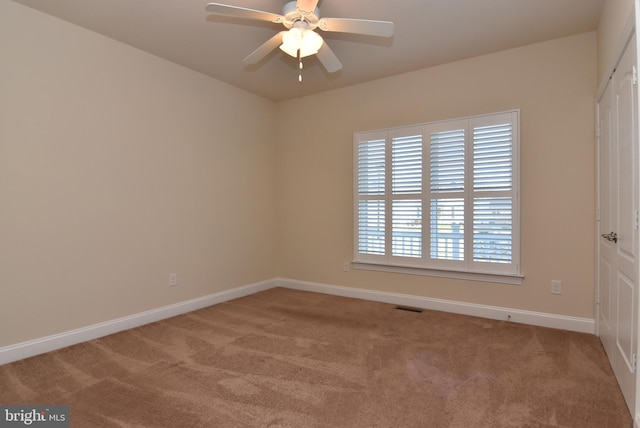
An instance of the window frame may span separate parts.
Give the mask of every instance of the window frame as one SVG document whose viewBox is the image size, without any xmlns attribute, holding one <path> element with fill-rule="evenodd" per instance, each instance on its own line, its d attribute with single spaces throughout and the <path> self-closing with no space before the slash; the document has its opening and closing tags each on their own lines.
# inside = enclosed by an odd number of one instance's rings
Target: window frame
<svg viewBox="0 0 640 428">
<path fill-rule="evenodd" d="M 360 269 L 394 272 L 514 284 L 522 284 L 520 253 L 520 109 L 384 129 L 354 133 L 354 269 Z M 511 123 L 511 190 L 474 189 L 474 130 L 486 126 L 498 126 L 499 122 Z M 491 197 L 506 201 L 510 199 L 511 207 L 510 240 L 510 263 L 474 261 L 474 201 L 487 200 Z M 435 132 L 452 130 L 455 126 L 464 128 L 464 185 L 462 191 L 434 191 L 431 187 L 432 172 L 431 157 L 431 136 Z M 463 235 L 464 239 L 464 260 L 449 260 L 432 257 L 431 240 L 431 201 L 436 199 L 462 198 L 464 207 Z M 407 137 L 422 134 L 422 186 L 419 193 L 392 193 L 392 146 L 394 139 Z M 393 220 L 391 216 L 394 201 L 421 199 L 420 221 L 421 229 L 421 257 L 402 257 L 393 254 Z M 369 254 L 360 252 L 359 208 L 361 201 L 376 201 L 384 203 L 384 254 Z M 360 194 L 360 144 L 374 141 L 384 140 L 384 194 Z"/>
</svg>

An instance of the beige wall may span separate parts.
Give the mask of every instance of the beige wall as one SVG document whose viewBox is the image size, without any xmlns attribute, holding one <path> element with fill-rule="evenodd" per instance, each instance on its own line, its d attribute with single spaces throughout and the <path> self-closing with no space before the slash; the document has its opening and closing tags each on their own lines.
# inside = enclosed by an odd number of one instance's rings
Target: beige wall
<svg viewBox="0 0 640 428">
<path fill-rule="evenodd" d="M 625 28 L 628 23 L 633 11 L 634 5 L 634 0 L 605 0 L 599 24 L 598 33 L 598 81 L 599 83 L 604 79 L 609 77 L 613 70 L 615 63 L 622 51 L 624 40 L 627 35 L 625 32 Z"/>
<path fill-rule="evenodd" d="M 273 103 L 197 73 L 9 1 L 0 1 L 0 246 L 0 347 L 113 319 L 277 276 L 272 247 L 275 240 L 275 160 L 274 129 L 275 111 Z M 168 288 L 168 273 L 178 272 L 178 287 Z"/>
<path fill-rule="evenodd" d="M 581 317 L 594 318 L 594 165 L 594 95 L 597 77 L 596 34 L 592 32 L 475 58 L 278 104 L 278 233 L 280 237 L 280 276 L 293 279 L 393 292 Z M 521 108 L 522 270 L 526 278 L 521 286 L 364 271 L 342 272 L 342 262 L 353 258 L 353 132 L 515 109 Z M 550 294 L 551 279 L 563 280 L 564 293 L 560 296 Z"/>
</svg>

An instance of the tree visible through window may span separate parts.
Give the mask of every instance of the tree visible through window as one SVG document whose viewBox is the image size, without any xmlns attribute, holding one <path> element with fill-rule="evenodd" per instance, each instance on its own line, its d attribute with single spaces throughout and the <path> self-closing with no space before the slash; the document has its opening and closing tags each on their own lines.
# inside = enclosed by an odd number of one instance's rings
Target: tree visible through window
<svg viewBox="0 0 640 428">
<path fill-rule="evenodd" d="M 485 273 L 519 274 L 518 158 L 519 142 L 519 111 L 500 113 L 378 131 L 355 133 L 356 203 L 356 262 Z"/>
</svg>

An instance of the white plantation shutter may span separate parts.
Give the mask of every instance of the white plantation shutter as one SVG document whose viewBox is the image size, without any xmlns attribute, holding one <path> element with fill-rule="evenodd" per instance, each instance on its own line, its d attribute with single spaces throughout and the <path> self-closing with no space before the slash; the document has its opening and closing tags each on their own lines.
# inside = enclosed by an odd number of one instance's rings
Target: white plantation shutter
<svg viewBox="0 0 640 428">
<path fill-rule="evenodd" d="M 374 133 L 366 133 L 356 144 L 357 174 L 357 202 L 356 211 L 357 219 L 356 240 L 358 258 L 373 261 L 380 259 L 386 259 L 386 217 L 386 175 L 387 171 L 386 162 L 386 134 Z"/>
<path fill-rule="evenodd" d="M 416 259 L 422 257 L 422 197 L 423 145 L 422 128 L 404 128 L 391 133 L 390 137 L 391 143 L 391 158 L 392 166 L 391 177 L 392 183 L 391 187 L 392 213 L 391 217 L 392 231 L 392 241 L 391 256 Z"/>
<path fill-rule="evenodd" d="M 519 276 L 519 220 L 518 183 L 519 111 L 506 112 L 381 131 L 355 133 L 356 249 L 355 261 L 364 263 Z"/>
<path fill-rule="evenodd" d="M 474 191 L 489 192 L 510 191 L 512 187 L 512 174 L 513 170 L 512 151 L 512 123 L 500 123 L 498 124 L 478 127 L 473 129 L 474 137 L 473 141 L 474 153 Z M 473 260 L 479 262 L 511 263 L 512 249 L 512 202 L 509 196 L 499 198 L 474 198 L 474 227 Z"/>
<path fill-rule="evenodd" d="M 517 239 L 516 221 L 517 217 L 517 206 L 516 177 L 514 173 L 517 144 L 516 144 L 518 120 L 516 112 L 480 117 L 471 119 L 473 155 L 472 167 L 473 171 L 473 189 L 472 194 L 473 216 L 473 240 L 471 261 L 472 269 L 516 273 L 518 269 L 517 262 L 518 252 L 516 247 Z"/>
<path fill-rule="evenodd" d="M 467 121 L 463 120 L 426 124 L 426 134 L 428 141 L 430 168 L 429 192 L 424 195 L 428 201 L 430 222 L 429 235 L 429 262 L 434 268 L 464 270 L 465 254 L 465 215 L 466 211 L 464 194 L 467 188 L 466 158 L 467 154 Z"/>
</svg>

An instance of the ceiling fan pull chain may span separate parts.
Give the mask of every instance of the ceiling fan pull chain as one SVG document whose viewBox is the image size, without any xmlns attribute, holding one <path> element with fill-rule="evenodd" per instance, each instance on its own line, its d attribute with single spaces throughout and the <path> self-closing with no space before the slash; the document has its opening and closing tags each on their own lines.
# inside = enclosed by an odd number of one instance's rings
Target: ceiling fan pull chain
<svg viewBox="0 0 640 428">
<path fill-rule="evenodd" d="M 299 73 L 298 80 L 301 84 L 302 80 L 302 71 L 303 67 L 302 58 L 299 52 Z"/>
</svg>

